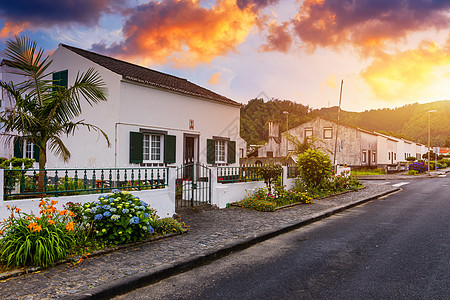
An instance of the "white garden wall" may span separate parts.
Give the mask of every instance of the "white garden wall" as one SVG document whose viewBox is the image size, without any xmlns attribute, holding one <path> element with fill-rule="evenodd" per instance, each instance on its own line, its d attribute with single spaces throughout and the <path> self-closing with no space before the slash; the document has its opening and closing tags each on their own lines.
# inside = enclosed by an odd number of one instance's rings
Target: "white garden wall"
<svg viewBox="0 0 450 300">
<path fill-rule="evenodd" d="M 175 189 L 175 172 L 169 169 L 169 186 L 162 189 L 158 189 L 139 191 L 131 191 L 132 194 L 148 204 L 157 212 L 158 216 L 162 218 L 167 217 L 171 217 L 175 212 L 175 195 L 174 197 Z M 29 213 L 39 214 L 39 209 L 38 205 L 41 200 L 41 198 L 4 201 L 3 192 L 3 183 L 4 181 L 3 176 L 4 170 L 0 168 L 0 221 L 6 218 L 11 214 L 7 209 L 6 205 L 12 206 L 16 206 L 24 212 Z M 50 200 L 57 200 L 59 204 L 55 205 L 57 209 L 62 209 L 64 204 L 71 202 L 85 203 L 95 201 L 97 200 L 100 194 L 90 194 L 86 195 L 66 196 L 53 197 L 49 197 Z"/>
</svg>

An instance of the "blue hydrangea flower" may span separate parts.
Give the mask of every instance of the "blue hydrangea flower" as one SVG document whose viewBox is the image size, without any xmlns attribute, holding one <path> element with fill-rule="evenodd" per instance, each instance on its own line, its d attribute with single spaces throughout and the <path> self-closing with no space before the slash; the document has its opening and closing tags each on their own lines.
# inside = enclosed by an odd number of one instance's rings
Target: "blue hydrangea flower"
<svg viewBox="0 0 450 300">
<path fill-rule="evenodd" d="M 144 217 L 147 218 L 149 217 L 149 214 L 148 213 L 144 213 Z"/>
<path fill-rule="evenodd" d="M 112 207 L 109 205 L 103 205 L 103 209 L 108 210 Z"/>
<path fill-rule="evenodd" d="M 129 212 L 129 210 L 125 208 L 125 209 L 122 210 L 122 213 L 125 214 Z"/>
<path fill-rule="evenodd" d="M 91 209 L 90 210 L 91 213 L 95 213 L 97 209 L 98 208 L 94 207 Z"/>
<path fill-rule="evenodd" d="M 148 232 L 151 234 L 155 233 L 154 232 L 154 228 L 153 230 L 152 226 L 149 226 Z"/>
<path fill-rule="evenodd" d="M 102 204 L 98 201 L 95 201 L 93 204 L 97 206 Z"/>
<path fill-rule="evenodd" d="M 110 192 L 115 193 L 120 193 L 122 192 L 118 189 L 114 189 Z"/>
<path fill-rule="evenodd" d="M 115 221 L 121 218 L 120 217 L 119 215 L 112 215 L 111 218 L 111 220 Z"/>
<path fill-rule="evenodd" d="M 148 205 L 146 202 L 142 201 L 140 201 L 141 206 L 147 207 Z"/>
<path fill-rule="evenodd" d="M 107 211 L 106 210 L 103 214 L 103 216 L 108 217 L 112 216 L 111 215 L 111 212 Z"/>
<path fill-rule="evenodd" d="M 109 210 L 112 212 L 116 212 L 117 210 L 117 209 L 113 207 Z"/>
<path fill-rule="evenodd" d="M 102 214 L 98 214 L 94 216 L 94 220 L 100 220 L 104 217 L 103 216 Z"/>
<path fill-rule="evenodd" d="M 139 218 L 135 216 L 130 219 L 130 224 L 139 224 Z"/>
<path fill-rule="evenodd" d="M 100 199 L 101 200 L 106 198 L 106 196 L 104 195 L 99 195 L 98 199 Z"/>
</svg>

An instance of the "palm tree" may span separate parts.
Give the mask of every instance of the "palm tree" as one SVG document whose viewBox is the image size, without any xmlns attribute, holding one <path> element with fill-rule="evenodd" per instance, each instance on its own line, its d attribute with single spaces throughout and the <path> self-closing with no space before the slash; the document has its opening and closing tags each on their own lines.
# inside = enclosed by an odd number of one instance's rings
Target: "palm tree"
<svg viewBox="0 0 450 300">
<path fill-rule="evenodd" d="M 38 190 L 43 191 L 44 170 L 47 160 L 47 148 L 67 163 L 71 155 L 61 139 L 63 135 L 73 135 L 76 129 L 83 126 L 90 130 L 98 131 L 104 136 L 110 148 L 110 143 L 107 134 L 97 126 L 85 123 L 83 119 L 75 122 L 71 121 L 82 114 L 80 100 L 82 96 L 91 106 L 107 99 L 107 92 L 106 85 L 98 73 L 93 68 L 89 68 L 85 73 L 77 73 L 74 84 L 69 87 L 60 86 L 57 81 L 48 79 L 52 73 L 47 71 L 52 62 L 48 56 L 44 58 L 44 52 L 42 48 L 38 48 L 36 43 L 27 37 L 16 37 L 7 41 L 6 55 L 7 59 L 6 64 L 13 69 L 11 73 L 25 76 L 26 80 L 18 84 L 9 83 L 0 81 L 0 86 L 16 101 L 13 108 L 0 113 L 0 122 L 7 133 L 19 133 L 27 140 L 39 148 L 39 166 L 40 172 Z M 10 135 L 6 138 L 10 140 L 14 136 Z"/>
<path fill-rule="evenodd" d="M 317 149 L 326 152 L 332 153 L 330 150 L 325 147 L 317 145 L 318 141 L 319 142 L 324 144 L 324 141 L 319 138 L 315 136 L 310 136 L 307 138 L 305 138 L 302 143 L 297 137 L 289 133 L 286 133 L 285 136 L 288 143 L 292 143 L 294 146 L 294 150 L 289 152 L 287 156 L 288 157 L 295 157 L 309 149 Z"/>
</svg>

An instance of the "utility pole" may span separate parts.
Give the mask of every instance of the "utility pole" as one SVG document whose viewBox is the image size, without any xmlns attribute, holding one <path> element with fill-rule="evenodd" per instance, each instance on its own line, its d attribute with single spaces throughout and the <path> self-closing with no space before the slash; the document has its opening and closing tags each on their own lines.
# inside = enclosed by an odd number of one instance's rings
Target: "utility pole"
<svg viewBox="0 0 450 300">
<path fill-rule="evenodd" d="M 336 161 L 337 145 L 338 133 L 340 117 L 341 109 L 341 104 L 343 85 L 343 80 L 341 80 L 340 92 L 339 103 L 337 118 L 337 122 L 335 138 L 335 143 L 334 152 L 333 157 L 334 155 L 333 165 L 336 166 Z"/>
</svg>

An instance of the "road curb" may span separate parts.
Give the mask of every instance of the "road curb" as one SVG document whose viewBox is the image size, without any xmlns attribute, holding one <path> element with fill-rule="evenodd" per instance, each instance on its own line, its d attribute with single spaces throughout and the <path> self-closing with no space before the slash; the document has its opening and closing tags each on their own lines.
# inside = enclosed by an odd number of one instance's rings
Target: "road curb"
<svg viewBox="0 0 450 300">
<path fill-rule="evenodd" d="M 401 190 L 400 187 L 389 191 L 376 194 L 366 198 L 362 199 L 315 214 L 304 220 L 293 222 L 275 229 L 259 233 L 251 237 L 239 240 L 235 242 L 225 246 L 218 250 L 207 251 L 205 253 L 189 257 L 176 262 L 157 267 L 149 271 L 131 275 L 91 289 L 77 294 L 64 296 L 62 299 L 72 300 L 79 299 L 108 299 L 115 296 L 129 292 L 136 289 L 159 281 L 184 271 L 187 271 L 226 256 L 233 252 L 245 249 L 253 245 L 258 243 L 299 228 L 323 219 L 345 210 Z"/>
</svg>

